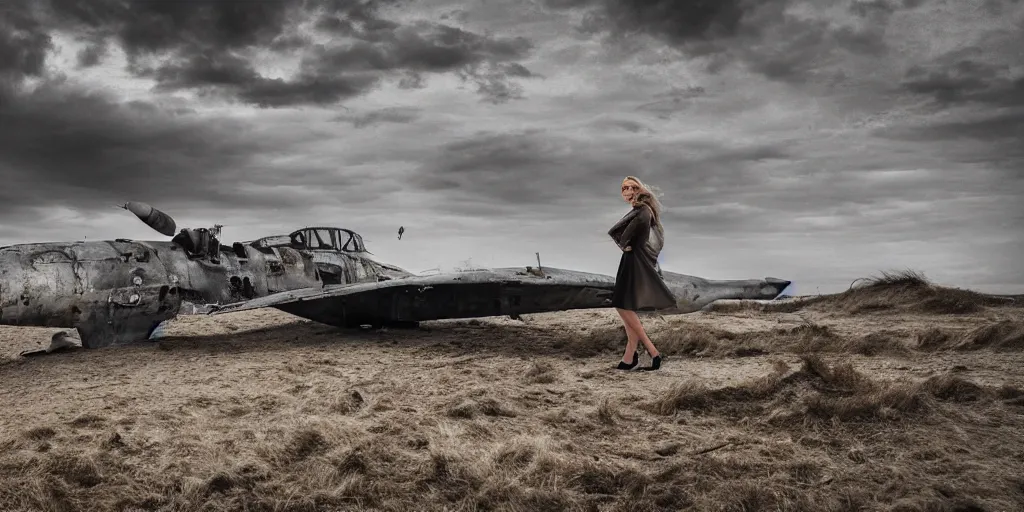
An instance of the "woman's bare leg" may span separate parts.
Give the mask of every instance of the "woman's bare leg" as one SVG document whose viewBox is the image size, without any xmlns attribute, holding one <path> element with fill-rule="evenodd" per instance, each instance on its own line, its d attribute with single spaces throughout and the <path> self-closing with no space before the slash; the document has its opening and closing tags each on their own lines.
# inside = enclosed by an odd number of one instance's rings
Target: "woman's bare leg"
<svg viewBox="0 0 1024 512">
<path fill-rule="evenodd" d="M 623 322 L 627 336 L 627 343 L 625 353 L 622 359 L 622 361 L 628 364 L 632 364 L 633 360 L 633 356 L 637 349 L 637 345 L 640 337 L 633 329 L 628 322 L 626 322 L 623 316 Z M 624 310 L 617 309 L 621 317 L 624 315 Z"/>
<path fill-rule="evenodd" d="M 643 344 L 647 352 L 652 358 L 658 356 L 659 352 L 647 335 L 637 314 L 633 311 L 617 309 L 624 323 L 627 327 L 627 334 L 631 329 Z M 635 342 L 633 346 L 635 349 Z"/>
</svg>

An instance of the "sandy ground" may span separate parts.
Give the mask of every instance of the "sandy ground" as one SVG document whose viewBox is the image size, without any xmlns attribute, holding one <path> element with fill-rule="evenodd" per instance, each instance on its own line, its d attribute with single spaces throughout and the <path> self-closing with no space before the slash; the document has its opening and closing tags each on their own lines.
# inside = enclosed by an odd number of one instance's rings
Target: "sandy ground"
<svg viewBox="0 0 1024 512">
<path fill-rule="evenodd" d="M 54 329 L 0 327 L 0 510 L 962 510 L 1024 510 L 1024 337 L 1024 307 L 985 307 L 971 314 L 847 313 L 833 307 L 770 313 L 740 302 L 692 315 L 643 318 L 648 331 L 666 359 L 660 372 L 613 371 L 625 342 L 614 311 L 599 310 L 475 320 L 429 322 L 414 330 L 342 331 L 270 309 L 216 316 L 184 316 L 171 322 L 164 340 L 131 346 L 19 359 L 18 352 L 46 345 Z"/>
</svg>

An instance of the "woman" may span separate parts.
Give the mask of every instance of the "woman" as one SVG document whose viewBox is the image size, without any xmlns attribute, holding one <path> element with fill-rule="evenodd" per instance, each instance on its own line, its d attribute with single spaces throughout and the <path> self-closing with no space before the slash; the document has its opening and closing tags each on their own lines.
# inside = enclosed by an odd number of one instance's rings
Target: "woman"
<svg viewBox="0 0 1024 512">
<path fill-rule="evenodd" d="M 625 354 L 616 369 L 631 370 L 638 364 L 637 342 L 642 342 L 652 359 L 652 364 L 644 370 L 658 370 L 661 364 L 660 354 L 645 332 L 636 312 L 668 308 L 675 305 L 675 298 L 662 279 L 657 259 L 663 245 L 663 228 L 660 221 L 661 206 L 650 189 L 634 176 L 627 176 L 622 182 L 621 197 L 634 208 L 609 230 L 609 234 L 623 252 L 618 269 L 612 299 L 612 305 L 623 320 L 628 339 Z"/>
</svg>

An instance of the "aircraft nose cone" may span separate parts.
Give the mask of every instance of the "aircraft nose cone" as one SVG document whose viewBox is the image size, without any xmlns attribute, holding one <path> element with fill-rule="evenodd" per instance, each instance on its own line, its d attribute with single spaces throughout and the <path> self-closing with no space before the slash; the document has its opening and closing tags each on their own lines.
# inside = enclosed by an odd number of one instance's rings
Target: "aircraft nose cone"
<svg viewBox="0 0 1024 512">
<path fill-rule="evenodd" d="M 789 288 L 793 281 L 778 279 L 774 279 L 773 284 L 777 287 L 778 291 L 777 296 L 783 294 Z"/>
<path fill-rule="evenodd" d="M 782 294 L 792 283 L 792 281 L 769 277 L 766 277 L 764 281 L 768 285 L 764 288 L 772 288 L 774 293 L 769 293 L 774 298 Z M 769 290 L 763 290 L 766 292 Z"/>
</svg>

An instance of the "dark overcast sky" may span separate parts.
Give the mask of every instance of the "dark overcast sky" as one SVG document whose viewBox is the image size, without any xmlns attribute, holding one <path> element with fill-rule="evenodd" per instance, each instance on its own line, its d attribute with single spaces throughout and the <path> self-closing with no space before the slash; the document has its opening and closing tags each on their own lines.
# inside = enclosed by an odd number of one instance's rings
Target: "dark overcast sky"
<svg viewBox="0 0 1024 512">
<path fill-rule="evenodd" d="M 796 281 L 796 293 L 832 292 L 882 270 L 914 268 L 943 284 L 1001 293 L 1024 291 L 1024 7 L 1020 0 L 720 0 L 488 0 L 484 1 L 202 0 L 6 0 L 0 17 L 0 244 L 123 237 L 163 239 L 115 205 L 131 200 L 146 201 L 174 216 L 180 226 L 224 225 L 224 241 L 251 239 L 315 224 L 347 227 L 361 232 L 378 258 L 417 271 L 438 267 L 528 265 L 540 251 L 543 264 L 613 274 L 620 254 L 605 232 L 628 209 L 618 197 L 619 179 L 633 173 L 662 189 L 667 237 L 662 264 L 668 270 L 714 278 L 782 277 Z"/>
</svg>

